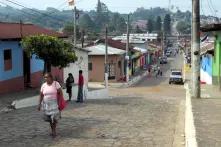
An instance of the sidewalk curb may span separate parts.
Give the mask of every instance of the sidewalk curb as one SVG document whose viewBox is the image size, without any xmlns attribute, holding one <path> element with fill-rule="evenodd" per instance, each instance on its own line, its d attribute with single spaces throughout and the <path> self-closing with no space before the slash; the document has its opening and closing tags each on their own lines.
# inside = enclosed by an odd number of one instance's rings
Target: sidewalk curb
<svg viewBox="0 0 221 147">
<path fill-rule="evenodd" d="M 96 100 L 105 99 L 109 99 L 112 97 L 109 97 L 109 89 L 103 88 L 105 89 L 101 89 L 90 91 L 84 91 L 84 99 L 87 100 Z M 37 106 L 39 102 L 39 96 L 37 96 L 39 95 L 35 96 L 19 100 L 14 100 L 12 103 L 15 109 L 25 108 L 28 107 Z M 65 100 L 68 100 L 68 95 L 65 91 L 64 89 L 63 92 Z"/>
<path fill-rule="evenodd" d="M 121 86 L 127 88 L 137 83 L 141 80 L 146 76 L 148 75 L 148 72 L 147 71 L 143 73 L 143 74 L 136 77 L 131 80 L 127 83 L 126 83 Z"/>
<path fill-rule="evenodd" d="M 198 147 L 197 141 L 196 138 L 196 129 L 195 127 L 193 114 L 192 107 L 191 97 L 189 85 L 187 84 L 185 84 L 184 87 L 186 90 L 186 104 L 185 121 L 185 146 L 188 147 Z"/>
<path fill-rule="evenodd" d="M 184 147 L 185 145 L 185 134 L 184 136 L 185 132 L 184 130 L 185 126 L 185 120 L 184 122 L 185 118 L 185 100 L 182 100 L 179 105 L 178 112 L 177 116 L 175 129 L 173 137 L 173 146 L 171 147 Z"/>
</svg>

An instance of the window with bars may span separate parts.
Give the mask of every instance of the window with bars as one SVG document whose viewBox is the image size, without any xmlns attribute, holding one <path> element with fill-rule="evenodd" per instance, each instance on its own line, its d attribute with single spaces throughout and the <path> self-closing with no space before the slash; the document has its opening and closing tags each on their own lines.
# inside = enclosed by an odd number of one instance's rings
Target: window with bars
<svg viewBox="0 0 221 147">
<path fill-rule="evenodd" d="M 4 51 L 4 70 L 7 71 L 12 70 L 12 53 L 11 49 L 7 49 L 5 50 Z"/>
</svg>

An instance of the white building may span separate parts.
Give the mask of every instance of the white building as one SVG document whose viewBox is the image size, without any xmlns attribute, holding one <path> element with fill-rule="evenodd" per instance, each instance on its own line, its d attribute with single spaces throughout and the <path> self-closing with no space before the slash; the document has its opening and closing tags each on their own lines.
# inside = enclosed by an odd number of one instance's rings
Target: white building
<svg viewBox="0 0 221 147">
<path fill-rule="evenodd" d="M 91 52 L 86 49 L 78 48 L 74 48 L 75 53 L 78 58 L 78 59 L 75 63 L 71 63 L 68 67 L 64 68 L 64 73 L 63 78 L 64 76 L 64 81 L 65 83 L 69 73 L 72 73 L 74 77 L 75 84 L 79 83 L 78 82 L 79 72 L 79 70 L 82 70 L 83 71 L 84 81 L 84 87 L 85 91 L 88 91 L 88 53 Z M 73 89 L 73 97 L 76 98 L 77 94 L 77 86 L 74 86 Z"/>
<path fill-rule="evenodd" d="M 158 34 L 156 33 L 138 33 L 140 34 L 136 33 L 131 33 L 129 39 L 130 37 L 130 42 L 137 41 L 153 41 L 157 40 L 158 36 Z M 127 34 L 122 34 L 124 35 L 114 37 L 113 40 L 120 40 L 124 41 L 127 40 Z"/>
</svg>

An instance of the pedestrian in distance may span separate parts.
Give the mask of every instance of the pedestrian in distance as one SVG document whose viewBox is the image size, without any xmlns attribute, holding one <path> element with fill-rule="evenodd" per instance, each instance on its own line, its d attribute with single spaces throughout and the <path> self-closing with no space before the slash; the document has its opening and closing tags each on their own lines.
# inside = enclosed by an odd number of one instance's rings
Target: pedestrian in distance
<svg viewBox="0 0 221 147">
<path fill-rule="evenodd" d="M 66 94 L 67 92 L 69 96 L 69 100 L 67 101 L 71 101 L 72 95 L 72 86 L 74 83 L 74 78 L 72 74 L 70 73 L 69 72 L 68 77 L 66 80 Z"/>
<path fill-rule="evenodd" d="M 155 76 L 157 79 L 158 75 L 158 71 L 155 72 Z"/>
<path fill-rule="evenodd" d="M 53 77 L 51 73 L 48 73 L 44 74 L 45 83 L 42 84 L 40 91 L 40 95 L 38 109 L 40 112 L 41 108 L 44 114 L 43 117 L 45 121 L 50 123 L 51 131 L 52 131 L 51 135 L 53 138 L 56 137 L 56 126 L 60 117 L 60 112 L 58 106 L 58 94 L 62 96 L 63 96 L 62 90 L 60 84 L 56 81 L 53 80 Z"/>
<path fill-rule="evenodd" d="M 149 65 L 148 70 L 148 77 L 151 77 L 151 67 Z"/>
<path fill-rule="evenodd" d="M 162 78 L 162 71 L 160 71 L 160 75 Z"/>
<path fill-rule="evenodd" d="M 84 82 L 83 71 L 81 70 L 79 70 L 79 74 L 78 85 L 78 92 L 77 101 L 75 102 L 79 103 L 83 103 L 83 90 Z"/>
<path fill-rule="evenodd" d="M 161 70 L 159 66 L 157 68 L 156 75 L 155 75 L 157 79 L 158 75 L 161 75 Z"/>
</svg>

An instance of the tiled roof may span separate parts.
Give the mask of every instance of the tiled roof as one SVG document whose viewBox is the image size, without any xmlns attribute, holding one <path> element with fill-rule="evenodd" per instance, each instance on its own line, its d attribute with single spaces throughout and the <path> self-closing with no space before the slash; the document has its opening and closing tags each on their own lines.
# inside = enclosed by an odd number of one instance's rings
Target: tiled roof
<svg viewBox="0 0 221 147">
<path fill-rule="evenodd" d="M 0 39 L 22 39 L 20 38 L 25 37 L 33 35 L 43 35 L 41 34 L 52 36 L 63 38 L 67 37 L 62 33 L 61 33 L 47 29 L 31 24 L 26 24 L 14 23 L 0 22 Z"/>
</svg>

